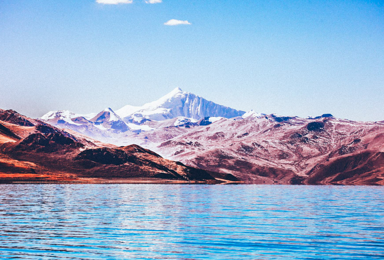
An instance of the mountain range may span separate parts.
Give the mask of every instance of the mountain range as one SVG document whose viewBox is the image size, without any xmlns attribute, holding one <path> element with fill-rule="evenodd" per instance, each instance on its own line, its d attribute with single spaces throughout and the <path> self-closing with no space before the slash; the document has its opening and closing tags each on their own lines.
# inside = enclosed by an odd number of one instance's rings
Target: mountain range
<svg viewBox="0 0 384 260">
<path fill-rule="evenodd" d="M 107 108 L 100 112 L 86 115 L 77 114 L 70 111 L 50 111 L 41 117 L 42 120 L 57 126 L 72 129 L 96 138 L 109 141 L 114 143 L 113 138 L 116 134 L 123 133 L 127 131 L 136 132 L 146 131 L 165 126 L 163 121 L 167 121 L 167 126 L 177 126 L 196 123 L 201 120 L 208 117 L 219 117 L 230 118 L 243 115 L 245 112 L 220 105 L 191 93 L 183 91 L 178 87 L 166 95 L 155 101 L 143 105 L 139 107 L 135 106 L 127 105 L 115 111 L 110 108 Z"/>
<path fill-rule="evenodd" d="M 68 111 L 50 111 L 39 120 L 29 119 L 19 115 L 17 123 L 22 124 L 33 124 L 21 128 L 28 132 L 21 135 L 34 140 L 30 135 L 33 131 L 40 133 L 36 125 L 42 125 L 70 134 L 83 145 L 64 155 L 68 165 L 73 165 L 73 160 L 95 158 L 102 161 L 115 160 L 124 151 L 123 158 L 130 158 L 130 152 L 136 149 L 142 150 L 152 155 L 145 159 L 155 161 L 162 160 L 175 161 L 186 167 L 203 170 L 206 178 L 196 177 L 187 177 L 194 180 L 238 181 L 246 183 L 269 184 L 319 184 L 384 185 L 384 122 L 359 122 L 336 118 L 330 114 L 305 118 L 242 111 L 219 105 L 191 93 L 185 92 L 178 88 L 158 100 L 138 107 L 128 105 L 115 111 L 110 107 L 98 113 L 83 115 Z M 79 168 L 75 172 L 88 172 L 88 176 L 119 176 L 124 178 L 138 175 L 132 174 L 133 168 L 143 176 L 174 178 L 165 171 L 159 175 L 146 173 L 138 168 L 123 166 L 126 161 L 119 166 Z M 4 137 L 21 143 L 26 142 L 18 133 L 22 132 L 18 127 L 3 129 Z M 35 142 L 57 142 L 47 137 Z M 9 120 L 6 112 L 0 115 L 0 120 Z M 14 155 L 13 148 L 5 151 L 5 155 Z M 5 142 L 2 147 L 13 147 L 9 143 Z M 74 168 L 68 166 L 71 173 Z M 83 165 L 94 165 L 88 162 Z M 28 127 L 35 129 L 31 132 Z M 13 135 L 21 137 L 15 139 Z M 137 165 L 145 165 L 141 162 Z M 131 173 L 127 175 L 124 171 Z"/>
<path fill-rule="evenodd" d="M 224 175 L 187 166 L 181 163 L 166 159 L 151 151 L 136 145 L 118 146 L 102 143 L 77 133 L 57 128 L 42 121 L 25 117 L 12 110 L 0 110 L 0 183 L 20 183 L 37 182 L 50 183 L 54 182 L 83 183 L 194 183 L 198 182 L 209 183 L 218 183 L 225 182 L 228 176 L 233 180 L 237 180 L 234 176 Z"/>
</svg>

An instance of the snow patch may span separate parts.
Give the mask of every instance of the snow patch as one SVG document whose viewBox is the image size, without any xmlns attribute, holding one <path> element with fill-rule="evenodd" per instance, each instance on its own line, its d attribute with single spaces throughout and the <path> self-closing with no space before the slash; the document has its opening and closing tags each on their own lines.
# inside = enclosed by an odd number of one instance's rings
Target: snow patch
<svg viewBox="0 0 384 260">
<path fill-rule="evenodd" d="M 217 122 L 215 121 L 220 121 L 220 120 L 225 118 L 222 117 L 209 117 L 208 121 L 212 123 Z"/>
<path fill-rule="evenodd" d="M 242 115 L 242 118 L 258 118 L 266 115 L 264 114 L 255 112 L 254 110 L 251 110 Z"/>
<path fill-rule="evenodd" d="M 182 117 L 178 117 L 175 121 L 173 125 L 175 126 L 179 126 L 184 125 L 190 123 L 195 123 L 199 121 L 197 120 L 192 118 Z"/>
<path fill-rule="evenodd" d="M 41 119 L 48 121 L 51 120 L 60 120 L 65 122 L 69 124 L 78 125 L 76 126 L 81 126 L 81 124 L 76 123 L 72 121 L 72 118 L 80 117 L 82 115 L 74 113 L 68 110 L 60 110 L 58 111 L 51 111 L 42 116 Z"/>
<path fill-rule="evenodd" d="M 122 118 L 126 117 L 133 114 L 137 111 L 141 109 L 141 107 L 135 106 L 127 105 L 123 107 L 117 110 L 116 109 L 116 114 L 120 116 Z"/>
<path fill-rule="evenodd" d="M 150 127 L 151 126 L 145 125 L 138 125 L 133 123 L 129 123 L 127 124 L 130 129 L 133 130 L 149 131 L 151 131 L 155 129 Z"/>
<path fill-rule="evenodd" d="M 108 113 L 109 113 L 109 121 L 121 121 L 120 116 L 119 118 L 117 114 L 116 116 L 116 113 L 110 108 L 106 108 L 104 111 Z"/>
</svg>

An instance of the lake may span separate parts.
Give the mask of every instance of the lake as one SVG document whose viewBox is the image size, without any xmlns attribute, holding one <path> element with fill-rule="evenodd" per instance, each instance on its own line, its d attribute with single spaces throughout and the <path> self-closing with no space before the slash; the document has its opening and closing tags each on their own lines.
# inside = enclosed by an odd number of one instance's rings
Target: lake
<svg viewBox="0 0 384 260">
<path fill-rule="evenodd" d="M 292 186 L 270 185 L 130 185 L 126 184 L 108 185 L 74 185 L 68 184 L 26 185 L 0 185 L 0 258 L 43 259 L 57 258 L 106 259 L 315 259 L 384 259 L 384 187 L 360 186 Z"/>
</svg>

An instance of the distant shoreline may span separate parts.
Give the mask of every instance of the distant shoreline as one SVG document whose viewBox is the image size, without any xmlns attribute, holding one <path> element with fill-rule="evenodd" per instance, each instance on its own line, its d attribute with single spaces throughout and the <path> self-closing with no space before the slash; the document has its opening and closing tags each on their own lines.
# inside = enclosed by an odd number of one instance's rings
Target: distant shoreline
<svg viewBox="0 0 384 260">
<path fill-rule="evenodd" d="M 267 183 L 249 183 L 242 181 L 231 181 L 216 179 L 218 180 L 197 181 L 175 180 L 156 179 L 148 178 L 119 179 L 106 179 L 94 178 L 96 179 L 88 178 L 81 178 L 74 180 L 65 180 L 61 181 L 55 180 L 8 180 L 0 180 L 0 185 L 15 184 L 40 184 L 44 185 L 57 184 L 74 184 L 72 185 L 81 184 L 139 184 L 149 184 L 170 185 L 168 184 L 177 185 L 239 185 L 275 185 L 280 186 L 284 185 L 293 186 L 297 185 L 304 186 L 375 186 L 379 187 L 383 185 L 367 184 L 331 184 L 333 183 L 325 184 L 289 184 L 273 183 L 275 184 Z"/>
<path fill-rule="evenodd" d="M 173 180 L 146 178 L 119 179 L 106 179 L 94 178 L 96 179 L 90 178 L 78 178 L 80 179 L 68 180 L 8 180 L 0 180 L 0 185 L 3 184 L 187 184 L 185 185 L 192 184 L 246 184 L 241 181 L 214 180 L 199 181 Z"/>
</svg>

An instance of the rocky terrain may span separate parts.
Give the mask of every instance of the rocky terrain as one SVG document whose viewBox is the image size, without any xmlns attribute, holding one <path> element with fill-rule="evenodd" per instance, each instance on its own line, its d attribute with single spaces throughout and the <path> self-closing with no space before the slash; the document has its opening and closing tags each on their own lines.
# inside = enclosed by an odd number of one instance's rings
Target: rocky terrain
<svg viewBox="0 0 384 260">
<path fill-rule="evenodd" d="M 128 142 L 134 142 L 152 150 L 169 159 L 180 161 L 187 165 L 224 174 L 229 174 L 246 183 L 275 184 L 336 184 L 365 185 L 383 185 L 384 175 L 383 163 L 384 139 L 384 122 L 358 122 L 334 118 L 330 113 L 314 118 L 282 117 L 251 112 L 242 116 L 229 119 L 222 118 L 213 120 L 206 118 L 193 123 L 173 125 L 175 119 L 162 121 L 163 126 L 148 131 L 137 133 L 128 132 L 124 140 Z"/>
<path fill-rule="evenodd" d="M 228 119 L 222 119 L 206 126 L 197 126 L 181 130 L 176 127 L 138 134 L 136 138 L 141 138 L 148 143 L 152 141 L 158 143 L 154 149 L 162 153 L 165 157 L 179 160 L 188 165 L 208 170 L 231 174 L 237 178 L 247 183 L 310 184 L 367 184 L 384 185 L 384 122 L 359 122 L 337 119 L 330 115 L 325 115 L 315 118 L 281 117 L 273 115 L 262 115 L 254 113 L 249 113 L 243 117 Z M 168 140 L 160 141 L 168 136 Z"/>
<path fill-rule="evenodd" d="M 339 119 L 327 114 L 314 118 L 284 117 L 249 112 L 240 117 L 228 118 L 206 118 L 193 122 L 189 120 L 175 124 L 178 118 L 157 122 L 157 127 L 149 131 L 134 132 L 126 131 L 125 135 L 126 141 L 133 140 L 143 146 L 133 145 L 118 146 L 100 142 L 75 132 L 58 128 L 39 120 L 30 119 L 11 110 L 0 110 L 0 178 L 3 183 L 18 180 L 87 182 L 129 180 L 136 182 L 144 181 L 203 182 L 235 182 L 265 184 L 337 184 L 360 185 L 384 185 L 384 122 L 357 122 Z M 104 113 L 93 117 L 107 117 Z M 142 147 L 150 147 L 150 151 Z"/>
<path fill-rule="evenodd" d="M 234 176 L 225 174 L 215 173 L 187 166 L 182 163 L 165 159 L 153 152 L 136 145 L 118 146 L 102 143 L 69 131 L 62 130 L 39 120 L 30 119 L 11 110 L 0 110 L 0 182 L 5 183 L 24 182 L 28 181 L 39 182 L 65 182 L 98 183 L 113 182 L 144 183 L 148 182 L 161 183 L 167 182 L 184 183 L 198 182 L 209 183 L 225 182 L 225 179 L 237 180 Z"/>
<path fill-rule="evenodd" d="M 180 161 L 186 165 L 202 169 L 247 183 L 286 184 L 324 184 L 383 185 L 384 147 L 384 122 L 359 122 L 336 118 L 328 113 L 314 118 L 304 118 L 261 114 L 251 111 L 247 113 L 216 104 L 194 94 L 176 89 L 156 101 L 146 104 L 141 107 L 125 106 L 115 112 L 109 108 L 97 114 L 87 115 L 80 115 L 67 111 L 52 111 L 43 116 L 42 120 L 64 129 L 70 129 L 104 142 L 122 146 L 136 144 L 156 152 L 165 158 Z"/>
</svg>

